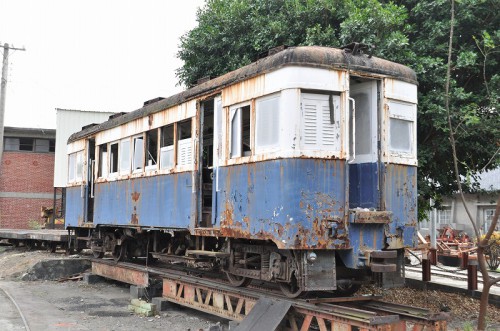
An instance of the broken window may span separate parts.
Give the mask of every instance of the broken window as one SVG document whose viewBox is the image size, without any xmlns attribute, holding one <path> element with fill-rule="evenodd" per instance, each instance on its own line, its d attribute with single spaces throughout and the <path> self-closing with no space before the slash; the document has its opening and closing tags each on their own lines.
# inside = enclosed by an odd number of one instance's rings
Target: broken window
<svg viewBox="0 0 500 331">
<path fill-rule="evenodd" d="M 133 171 L 140 170 L 142 170 L 143 166 L 144 143 L 144 140 L 142 136 L 138 136 L 140 137 L 136 137 L 133 139 L 134 143 L 134 151 L 133 155 L 132 162 Z"/>
<path fill-rule="evenodd" d="M 20 142 L 19 149 L 21 151 L 33 151 L 33 138 L 20 138 Z"/>
<path fill-rule="evenodd" d="M 103 144 L 99 146 L 99 160 L 98 177 L 104 178 L 107 177 L 108 173 L 108 161 L 107 144 Z"/>
<path fill-rule="evenodd" d="M 174 124 L 168 125 L 161 128 L 160 154 L 160 169 L 169 169 L 174 167 Z"/>
<path fill-rule="evenodd" d="M 177 123 L 178 133 L 178 146 L 177 163 L 179 166 L 190 165 L 192 162 L 191 134 L 191 119 L 190 119 Z"/>
<path fill-rule="evenodd" d="M 120 174 L 126 174 L 130 173 L 130 164 L 131 166 L 130 157 L 130 139 L 126 138 L 126 139 L 120 141 L 120 161 L 119 166 Z"/>
<path fill-rule="evenodd" d="M 146 133 L 146 150 L 145 159 L 146 169 L 148 170 L 152 170 L 156 169 L 158 153 L 158 129 L 153 129 L 155 130 L 151 130 Z"/>
<path fill-rule="evenodd" d="M 234 158 L 243 156 L 247 156 L 251 155 L 251 151 L 250 122 L 251 117 L 250 114 L 250 105 L 242 107 L 230 109 L 231 133 L 231 137 L 230 158 Z"/>
<path fill-rule="evenodd" d="M 256 149 L 272 147 L 278 145 L 279 141 L 279 108 L 280 98 L 278 94 L 274 96 L 268 97 L 257 100 L 256 105 Z"/>
<path fill-rule="evenodd" d="M 118 154 L 118 144 L 117 142 L 115 143 L 110 144 L 110 174 L 114 174 L 118 172 L 118 159 L 119 161 Z"/>
</svg>

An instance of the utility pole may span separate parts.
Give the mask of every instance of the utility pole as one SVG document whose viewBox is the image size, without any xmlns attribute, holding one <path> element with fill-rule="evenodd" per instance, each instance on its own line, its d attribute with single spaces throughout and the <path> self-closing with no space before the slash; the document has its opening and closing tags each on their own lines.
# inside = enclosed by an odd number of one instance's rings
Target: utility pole
<svg viewBox="0 0 500 331">
<path fill-rule="evenodd" d="M 0 171 L 1 173 L 2 158 L 3 152 L 4 122 L 5 107 L 6 97 L 6 92 L 8 69 L 8 58 L 10 49 L 14 50 L 18 50 L 25 51 L 25 48 L 18 48 L 11 46 L 6 42 L 3 46 L 3 61 L 1 82 L 0 93 Z"/>
</svg>

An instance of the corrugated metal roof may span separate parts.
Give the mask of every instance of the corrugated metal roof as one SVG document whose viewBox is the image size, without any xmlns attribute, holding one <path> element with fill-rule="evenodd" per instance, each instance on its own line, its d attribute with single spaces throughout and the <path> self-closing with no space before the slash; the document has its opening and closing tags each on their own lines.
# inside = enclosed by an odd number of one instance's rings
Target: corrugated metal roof
<svg viewBox="0 0 500 331">
<path fill-rule="evenodd" d="M 70 136 L 68 142 L 79 140 L 100 131 L 112 128 L 139 118 L 144 117 L 189 100 L 201 95 L 208 94 L 222 87 L 230 85 L 261 74 L 275 70 L 282 67 L 296 65 L 329 69 L 339 69 L 359 71 L 393 77 L 405 81 L 416 84 L 417 80 L 415 72 L 406 66 L 378 58 L 364 55 L 352 55 L 340 49 L 316 46 L 303 46 L 299 47 L 291 47 L 231 72 L 203 83 L 185 91 L 110 120 L 98 125 L 76 133 Z"/>
</svg>

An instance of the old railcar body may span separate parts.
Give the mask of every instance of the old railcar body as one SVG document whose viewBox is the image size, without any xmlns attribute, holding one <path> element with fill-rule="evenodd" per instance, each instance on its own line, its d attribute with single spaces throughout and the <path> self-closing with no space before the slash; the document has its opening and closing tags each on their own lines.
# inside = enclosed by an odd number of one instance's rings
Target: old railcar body
<svg viewBox="0 0 500 331">
<path fill-rule="evenodd" d="M 175 260 L 195 261 L 201 257 L 216 261 L 234 285 L 244 286 L 253 278 L 279 283 L 284 293 L 292 297 L 307 291 L 336 291 L 342 294 L 352 293 L 363 280 L 371 279 L 387 286 L 400 285 L 404 280 L 403 248 L 415 245 L 415 226 L 417 221 L 416 144 L 417 79 L 414 72 L 405 66 L 364 54 L 355 48 L 341 49 L 311 46 L 288 48 L 234 71 L 203 83 L 169 98 L 156 100 L 135 111 L 118 115 L 101 124 L 89 127 L 72 135 L 68 142 L 69 166 L 66 225 L 75 235 L 74 248 L 91 247 L 97 258 L 110 251 L 117 260 L 135 256 L 152 256 Z"/>
</svg>

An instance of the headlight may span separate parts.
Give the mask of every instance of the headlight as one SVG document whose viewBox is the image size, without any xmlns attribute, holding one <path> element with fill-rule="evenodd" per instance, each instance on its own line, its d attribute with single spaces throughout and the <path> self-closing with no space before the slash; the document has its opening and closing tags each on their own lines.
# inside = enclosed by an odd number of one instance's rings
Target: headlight
<svg viewBox="0 0 500 331">
<path fill-rule="evenodd" d="M 310 262 L 315 262 L 317 258 L 317 257 L 316 253 L 315 253 L 311 251 L 311 253 L 310 251 L 307 255 L 307 260 Z"/>
</svg>

